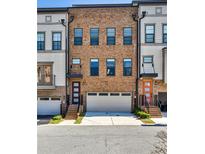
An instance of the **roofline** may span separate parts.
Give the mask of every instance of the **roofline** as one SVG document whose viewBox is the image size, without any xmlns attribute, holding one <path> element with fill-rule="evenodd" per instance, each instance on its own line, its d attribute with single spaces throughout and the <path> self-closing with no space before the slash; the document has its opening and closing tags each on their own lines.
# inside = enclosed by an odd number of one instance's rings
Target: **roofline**
<svg viewBox="0 0 205 154">
<path fill-rule="evenodd" d="M 133 6 L 132 3 L 124 3 L 120 4 L 73 4 L 71 8 L 71 9 L 74 8 L 102 8 L 117 7 L 132 7 Z"/>
<path fill-rule="evenodd" d="M 132 4 L 146 4 L 144 5 L 148 4 L 146 5 L 155 4 L 167 4 L 167 1 L 155 1 L 151 0 L 153 1 L 132 1 Z"/>
<path fill-rule="evenodd" d="M 49 8 L 37 8 L 37 12 L 67 12 L 68 11 L 68 7 L 53 7 Z"/>
</svg>

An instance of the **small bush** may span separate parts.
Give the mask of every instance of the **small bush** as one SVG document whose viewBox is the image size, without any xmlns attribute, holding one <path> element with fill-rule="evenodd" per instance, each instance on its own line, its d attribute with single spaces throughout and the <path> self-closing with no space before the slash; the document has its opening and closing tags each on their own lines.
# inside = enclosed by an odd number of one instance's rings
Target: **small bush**
<svg viewBox="0 0 205 154">
<path fill-rule="evenodd" d="M 143 111 L 141 109 L 137 107 L 138 108 L 136 108 L 134 113 L 135 113 L 136 116 L 138 112 Z"/>
<path fill-rule="evenodd" d="M 150 118 L 150 114 L 146 113 L 142 111 L 140 111 L 135 114 L 142 119 L 149 119 Z"/>
<path fill-rule="evenodd" d="M 52 120 L 62 120 L 62 116 L 61 115 L 57 115 L 53 117 L 52 116 Z"/>
</svg>

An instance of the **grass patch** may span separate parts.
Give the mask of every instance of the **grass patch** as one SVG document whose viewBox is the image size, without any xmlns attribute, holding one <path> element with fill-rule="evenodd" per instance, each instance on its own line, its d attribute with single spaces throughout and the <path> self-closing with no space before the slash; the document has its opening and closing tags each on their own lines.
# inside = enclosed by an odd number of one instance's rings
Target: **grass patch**
<svg viewBox="0 0 205 154">
<path fill-rule="evenodd" d="M 155 122 L 153 120 L 149 119 L 139 119 L 145 124 L 154 124 Z"/>
<path fill-rule="evenodd" d="M 84 116 L 83 112 L 82 114 L 80 114 L 74 123 L 75 124 L 80 124 Z"/>
<path fill-rule="evenodd" d="M 62 116 L 61 115 L 57 115 L 53 117 L 52 118 L 49 122 L 51 124 L 57 124 L 61 122 L 62 120 L 63 122 Z"/>
</svg>

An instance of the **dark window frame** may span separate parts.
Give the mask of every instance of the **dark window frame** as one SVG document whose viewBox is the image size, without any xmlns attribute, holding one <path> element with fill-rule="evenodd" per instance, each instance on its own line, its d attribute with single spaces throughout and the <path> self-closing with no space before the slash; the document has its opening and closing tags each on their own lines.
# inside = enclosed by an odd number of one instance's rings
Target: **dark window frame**
<svg viewBox="0 0 205 154">
<path fill-rule="evenodd" d="M 79 58 L 72 58 L 72 65 L 80 65 L 81 63 L 81 59 Z M 80 63 L 79 64 L 75 64 L 73 63 L 73 59 L 79 59 L 80 61 Z"/>
<path fill-rule="evenodd" d="M 37 32 L 37 50 L 41 51 L 39 50 L 45 50 L 45 45 L 46 33 L 44 32 Z M 38 40 L 38 34 L 41 34 L 39 33 L 44 34 L 44 41 L 39 41 Z M 38 49 L 40 48 L 38 48 L 39 43 L 42 43 L 43 42 L 43 48 Z"/>
<path fill-rule="evenodd" d="M 123 61 L 123 76 L 132 76 L 132 58 L 124 58 Z M 130 59 L 131 61 L 131 70 L 131 74 L 127 75 L 125 73 L 125 68 L 130 68 L 130 67 L 125 67 L 124 60 L 126 59 Z"/>
<path fill-rule="evenodd" d="M 123 27 L 123 45 L 132 45 L 133 44 L 132 41 L 133 43 L 132 39 L 133 40 L 132 36 L 133 38 L 133 32 L 132 27 Z M 124 36 L 124 31 L 126 28 L 130 28 L 131 30 L 131 36 Z M 126 43 L 125 39 L 126 41 L 126 39 L 130 39 L 130 43 Z"/>
<path fill-rule="evenodd" d="M 116 28 L 114 27 L 107 27 L 106 30 L 106 34 L 107 38 L 106 36 L 107 40 L 107 45 L 116 45 Z M 114 29 L 114 36 L 108 36 L 108 29 Z M 110 43 L 113 41 L 109 42 L 109 38 L 113 38 L 112 39 L 114 38 L 114 43 Z"/>
<path fill-rule="evenodd" d="M 154 58 L 154 56 L 152 55 L 144 55 L 143 58 L 143 63 L 148 63 L 153 64 Z M 151 57 L 152 61 L 153 62 L 145 62 L 144 58 L 146 58 L 147 57 Z"/>
<path fill-rule="evenodd" d="M 75 46 L 79 46 L 83 45 L 83 28 L 74 28 L 74 44 Z M 75 30 L 78 30 L 76 29 L 81 29 L 82 31 L 82 36 L 80 37 L 76 37 L 75 34 Z M 78 42 L 77 39 L 81 39 L 80 43 L 79 44 L 75 42 Z"/>
<path fill-rule="evenodd" d="M 98 46 L 99 45 L 99 28 L 96 27 L 96 28 L 90 28 L 90 44 L 91 46 Z M 98 30 L 98 35 L 97 35 L 97 43 L 95 44 L 95 43 L 93 43 L 93 39 L 96 39 L 95 37 L 94 38 L 93 37 L 91 37 L 91 31 L 92 29 L 97 29 Z M 96 42 L 94 41 L 94 42 Z"/>
<path fill-rule="evenodd" d="M 99 58 L 94 58 L 90 58 L 90 76 L 99 76 Z M 93 59 L 97 60 L 96 59 L 98 60 L 98 73 L 93 75 L 91 69 L 92 69 L 91 64 L 91 60 Z"/>
<path fill-rule="evenodd" d="M 167 33 L 168 32 L 164 33 L 164 26 L 167 26 L 167 24 L 162 24 L 162 43 L 167 43 Z M 166 42 L 165 39 L 165 35 L 166 37 Z"/>
<path fill-rule="evenodd" d="M 111 77 L 116 75 L 116 59 L 114 58 L 107 58 L 106 61 L 106 75 Z M 114 74 L 112 75 L 110 75 L 107 73 L 108 69 L 107 63 L 109 59 L 114 59 Z"/>
<path fill-rule="evenodd" d="M 52 50 L 62 50 L 62 32 L 56 31 L 54 32 L 52 32 Z M 53 40 L 54 38 L 54 34 L 56 33 L 60 33 L 60 41 L 55 41 Z M 60 48 L 54 49 L 54 42 L 60 42 Z"/>
<path fill-rule="evenodd" d="M 145 24 L 145 33 L 144 31 L 145 35 L 145 43 L 155 43 L 155 24 Z M 154 30 L 154 33 L 152 34 L 147 34 L 146 30 L 146 26 L 153 26 Z M 153 35 L 153 41 L 151 42 L 147 41 L 147 35 Z"/>
</svg>

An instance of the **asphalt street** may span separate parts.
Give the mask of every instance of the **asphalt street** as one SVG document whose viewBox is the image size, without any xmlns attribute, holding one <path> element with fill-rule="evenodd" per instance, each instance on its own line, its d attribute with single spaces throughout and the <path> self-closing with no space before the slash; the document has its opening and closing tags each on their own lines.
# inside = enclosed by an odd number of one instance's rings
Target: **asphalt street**
<svg viewBox="0 0 205 154">
<path fill-rule="evenodd" d="M 150 154 L 153 149 L 153 145 L 160 141 L 156 137 L 157 132 L 162 130 L 166 131 L 167 127 L 151 126 L 53 126 L 43 125 L 38 127 L 38 154 Z"/>
</svg>

